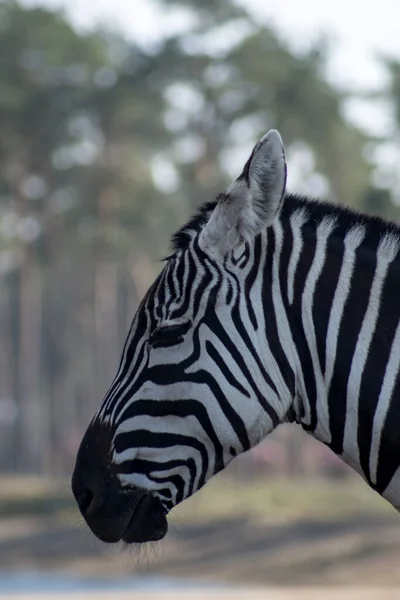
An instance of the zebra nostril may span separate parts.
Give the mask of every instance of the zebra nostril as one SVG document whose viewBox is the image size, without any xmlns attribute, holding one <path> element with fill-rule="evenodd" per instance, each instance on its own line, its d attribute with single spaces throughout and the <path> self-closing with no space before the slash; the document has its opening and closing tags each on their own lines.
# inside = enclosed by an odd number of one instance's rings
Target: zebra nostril
<svg viewBox="0 0 400 600">
<path fill-rule="evenodd" d="M 105 495 L 105 488 L 103 479 L 99 475 L 95 475 L 92 473 L 83 478 L 81 473 L 75 471 L 72 480 L 72 490 L 82 515 L 86 517 L 89 511 L 95 512 L 101 508 Z"/>
<path fill-rule="evenodd" d="M 94 499 L 94 493 L 89 489 L 85 489 L 87 490 L 82 491 L 77 500 L 80 509 L 83 514 L 87 512 Z"/>
</svg>

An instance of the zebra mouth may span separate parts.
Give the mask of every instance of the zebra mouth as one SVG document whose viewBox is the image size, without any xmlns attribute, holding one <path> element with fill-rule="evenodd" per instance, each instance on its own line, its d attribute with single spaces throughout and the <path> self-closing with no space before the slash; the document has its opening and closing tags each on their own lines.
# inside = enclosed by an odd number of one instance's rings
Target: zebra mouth
<svg viewBox="0 0 400 600">
<path fill-rule="evenodd" d="M 124 532 L 121 537 L 122 541 L 128 544 L 137 543 L 143 543 L 151 541 L 158 541 L 165 537 L 168 530 L 168 524 L 165 511 L 159 499 L 149 494 L 144 494 L 137 504 Z"/>
</svg>

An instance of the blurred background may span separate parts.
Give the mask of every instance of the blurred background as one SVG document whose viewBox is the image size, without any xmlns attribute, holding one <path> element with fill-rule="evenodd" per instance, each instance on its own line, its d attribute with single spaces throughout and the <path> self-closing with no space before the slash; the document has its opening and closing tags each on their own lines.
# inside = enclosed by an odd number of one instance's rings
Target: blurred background
<svg viewBox="0 0 400 600">
<path fill-rule="evenodd" d="M 262 586 L 353 585 L 400 585 L 400 522 L 394 511 L 331 453 L 295 427 L 282 427 L 270 439 L 244 456 L 171 515 L 171 533 L 153 552 L 123 552 L 97 543 L 79 520 L 68 486 L 79 441 L 115 373 L 125 337 L 137 304 L 161 267 L 159 259 L 168 252 L 170 234 L 196 209 L 238 175 L 256 139 L 271 127 L 280 129 L 287 150 L 290 190 L 321 197 L 395 220 L 400 218 L 400 47 L 397 23 L 400 10 L 395 0 L 382 0 L 373 9 L 360 0 L 338 0 L 334 3 L 290 0 L 223 0 L 63 0 L 19 1 L 0 0 L 0 592 L 104 589 L 163 590 L 185 585 Z"/>
</svg>

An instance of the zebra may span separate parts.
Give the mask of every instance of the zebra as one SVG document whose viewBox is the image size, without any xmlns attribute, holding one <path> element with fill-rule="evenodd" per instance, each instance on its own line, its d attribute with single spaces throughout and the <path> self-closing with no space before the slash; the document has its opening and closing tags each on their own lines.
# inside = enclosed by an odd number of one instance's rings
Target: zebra
<svg viewBox="0 0 400 600">
<path fill-rule="evenodd" d="M 172 250 L 162 270 L 139 305 L 125 343 L 116 376 L 82 439 L 72 479 L 72 489 L 82 514 L 92 532 L 104 542 L 145 542 L 163 538 L 168 530 L 167 515 L 171 509 L 201 488 L 211 477 L 226 467 L 235 457 L 255 446 L 281 423 L 296 423 L 331 449 L 362 476 L 369 485 L 400 511 L 400 301 L 400 227 L 377 217 L 364 215 L 337 205 L 286 192 L 286 160 L 280 133 L 272 129 L 257 142 L 240 176 L 214 200 L 208 202 L 172 237 Z"/>
</svg>

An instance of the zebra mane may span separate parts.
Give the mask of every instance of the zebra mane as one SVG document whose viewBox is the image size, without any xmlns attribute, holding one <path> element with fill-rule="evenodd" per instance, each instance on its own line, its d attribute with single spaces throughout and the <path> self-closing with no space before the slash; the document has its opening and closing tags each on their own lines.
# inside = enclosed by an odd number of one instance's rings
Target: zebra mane
<svg viewBox="0 0 400 600">
<path fill-rule="evenodd" d="M 178 231 L 174 233 L 171 239 L 171 255 L 167 259 L 171 257 L 178 252 L 185 249 L 197 233 L 201 231 L 208 221 L 219 200 L 225 194 L 221 193 L 214 200 L 204 203 L 190 219 Z"/>
<path fill-rule="evenodd" d="M 308 217 L 307 221 L 316 225 L 325 217 L 330 216 L 335 217 L 335 232 L 339 237 L 344 236 L 354 225 L 362 225 L 366 232 L 366 242 L 370 242 L 374 250 L 385 235 L 393 235 L 400 239 L 400 226 L 395 223 L 376 216 L 367 215 L 345 206 L 300 195 L 287 193 L 284 200 L 281 212 L 281 219 L 289 219 L 295 211 L 302 209 L 306 210 Z M 217 203 L 225 195 L 221 192 L 215 200 L 204 203 L 192 217 L 171 237 L 171 254 L 166 259 L 172 258 L 176 253 L 185 249 L 193 238 L 201 231 L 208 221 Z"/>
<path fill-rule="evenodd" d="M 285 220 L 290 218 L 294 212 L 304 208 L 308 214 L 308 222 L 315 227 L 320 223 L 323 218 L 331 216 L 335 219 L 335 235 L 343 238 L 348 231 L 357 225 L 361 225 L 365 230 L 365 243 L 375 250 L 381 241 L 386 236 L 393 236 L 400 239 L 400 227 L 394 222 L 390 221 L 378 216 L 365 214 L 349 207 L 327 201 L 322 201 L 317 199 L 313 199 L 295 194 L 286 194 L 281 213 L 281 218 Z"/>
</svg>

